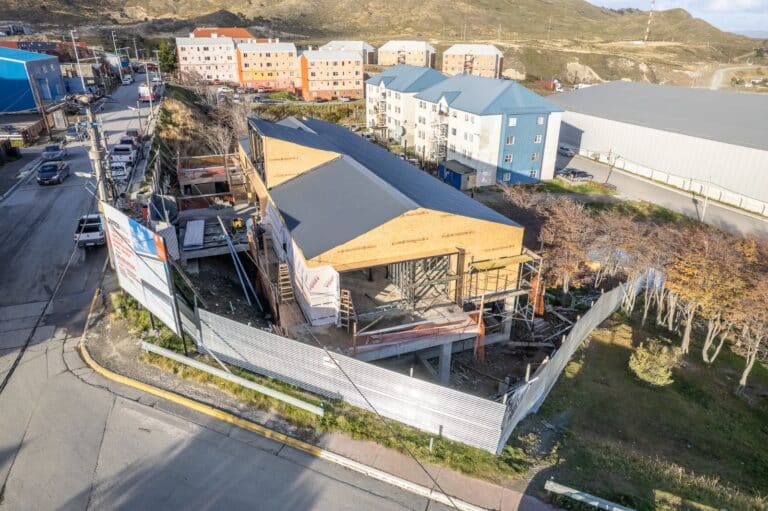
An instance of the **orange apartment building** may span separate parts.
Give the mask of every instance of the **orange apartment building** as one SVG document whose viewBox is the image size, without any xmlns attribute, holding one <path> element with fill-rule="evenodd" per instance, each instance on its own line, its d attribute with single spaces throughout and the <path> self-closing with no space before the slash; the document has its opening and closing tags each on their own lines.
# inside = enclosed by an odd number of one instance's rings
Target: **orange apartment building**
<svg viewBox="0 0 768 511">
<path fill-rule="evenodd" d="M 303 52 L 300 57 L 301 95 L 306 100 L 324 99 L 328 100 L 346 97 L 352 99 L 360 99 L 364 97 L 364 68 L 362 56 L 359 52 L 341 51 L 327 51 L 309 50 Z"/>
<path fill-rule="evenodd" d="M 379 66 L 391 66 L 401 64 L 426 67 L 435 67 L 436 49 L 425 41 L 403 40 L 390 40 L 378 49 L 377 57 Z"/>
<path fill-rule="evenodd" d="M 294 92 L 297 86 L 301 83 L 300 68 L 297 58 L 297 51 L 294 43 L 282 43 L 277 40 L 270 42 L 256 43 L 246 43 L 238 44 L 236 51 L 240 86 L 268 90 L 282 90 Z"/>
<path fill-rule="evenodd" d="M 489 44 L 455 44 L 445 51 L 443 55 L 442 70 L 444 74 L 451 76 L 461 74 L 465 74 L 490 78 L 500 78 L 503 70 L 503 53 L 493 45 Z"/>
</svg>

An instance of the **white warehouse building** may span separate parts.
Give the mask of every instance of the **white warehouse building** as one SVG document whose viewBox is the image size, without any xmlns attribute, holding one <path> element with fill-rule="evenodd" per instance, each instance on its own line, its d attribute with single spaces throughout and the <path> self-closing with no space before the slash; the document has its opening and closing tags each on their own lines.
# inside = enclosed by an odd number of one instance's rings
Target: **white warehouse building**
<svg viewBox="0 0 768 511">
<path fill-rule="evenodd" d="M 760 214 L 768 216 L 768 95 L 719 91 L 618 81 L 551 96 L 547 98 L 565 109 L 559 143 L 572 147 L 581 154 L 614 165 L 618 168 Z"/>
</svg>

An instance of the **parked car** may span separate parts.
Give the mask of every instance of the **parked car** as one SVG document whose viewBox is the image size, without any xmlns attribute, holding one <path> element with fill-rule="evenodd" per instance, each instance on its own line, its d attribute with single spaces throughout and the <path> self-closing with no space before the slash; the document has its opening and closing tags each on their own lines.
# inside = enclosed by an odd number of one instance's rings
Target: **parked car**
<svg viewBox="0 0 768 511">
<path fill-rule="evenodd" d="M 129 75 L 124 75 L 122 79 L 122 85 L 130 85 L 134 83 L 134 79 L 132 75 L 128 74 Z"/>
<path fill-rule="evenodd" d="M 221 86 L 216 89 L 217 94 L 229 94 L 233 92 L 233 90 L 229 87 L 225 86 Z"/>
<path fill-rule="evenodd" d="M 124 182 L 128 180 L 130 173 L 130 165 L 125 162 L 110 162 L 110 175 L 113 180 L 119 182 Z"/>
<path fill-rule="evenodd" d="M 81 217 L 78 222 L 74 236 L 74 240 L 79 248 L 86 248 L 104 245 L 106 242 L 106 237 L 101 217 L 99 214 L 88 214 Z"/>
<path fill-rule="evenodd" d="M 137 160 L 137 153 L 133 146 L 124 144 L 120 144 L 113 146 L 110 152 L 110 161 L 115 162 L 125 162 L 130 165 L 134 165 Z"/>
<path fill-rule="evenodd" d="M 67 150 L 63 142 L 58 142 L 52 144 L 46 145 L 41 154 L 42 160 L 45 161 L 63 160 L 67 155 Z"/>
<path fill-rule="evenodd" d="M 346 96 L 343 96 L 339 98 L 340 103 L 341 102 L 350 102 L 351 100 L 352 99 Z"/>
<path fill-rule="evenodd" d="M 587 172 L 578 169 L 572 168 L 565 168 L 558 174 L 566 180 L 578 182 L 591 181 L 594 176 Z"/>
<path fill-rule="evenodd" d="M 562 145 L 561 144 L 558 148 L 558 152 L 559 154 L 567 157 L 571 157 L 575 156 L 575 152 L 570 148 L 566 146 Z"/>
<path fill-rule="evenodd" d="M 51 161 L 41 165 L 37 172 L 37 181 L 39 185 L 56 184 L 60 184 L 70 173 L 68 163 L 61 161 Z"/>
<path fill-rule="evenodd" d="M 89 138 L 87 131 L 82 128 L 78 126 L 69 126 L 65 133 L 65 140 L 70 141 L 80 141 L 85 140 Z"/>
<path fill-rule="evenodd" d="M 146 139 L 147 137 L 143 134 L 141 130 L 137 129 L 129 129 L 125 131 L 126 136 L 134 137 L 133 138 L 135 139 L 143 145 L 143 143 Z"/>
<path fill-rule="evenodd" d="M 141 158 L 141 153 L 139 150 L 140 145 L 137 140 L 133 137 L 126 135 L 119 139 L 118 145 L 128 145 L 132 147 L 137 153 L 137 158 Z"/>
</svg>

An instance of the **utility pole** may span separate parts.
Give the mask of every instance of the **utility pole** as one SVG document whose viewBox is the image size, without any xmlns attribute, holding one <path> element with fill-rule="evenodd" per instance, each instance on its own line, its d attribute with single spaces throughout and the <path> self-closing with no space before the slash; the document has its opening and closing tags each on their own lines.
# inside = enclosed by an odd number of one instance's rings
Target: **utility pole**
<svg viewBox="0 0 768 511">
<path fill-rule="evenodd" d="M 133 40 L 133 44 L 135 53 L 135 57 L 137 61 L 139 60 L 139 56 L 137 47 L 136 43 L 136 39 L 134 36 Z"/>
<path fill-rule="evenodd" d="M 114 48 L 115 54 L 118 60 L 118 65 L 117 63 L 120 79 L 122 83 L 123 78 L 122 69 L 122 61 L 120 55 L 118 54 L 118 50 L 116 44 L 115 33 L 113 30 L 111 33 L 113 41 Z"/>
<path fill-rule="evenodd" d="M 105 155 L 101 140 L 101 129 L 97 124 L 91 103 L 89 101 L 85 106 L 87 116 L 91 147 L 88 154 L 94 172 L 97 185 L 97 194 L 99 201 L 108 202 L 103 165 L 105 160 Z"/>
<path fill-rule="evenodd" d="M 149 117 L 153 116 L 153 100 L 154 90 L 150 81 L 148 69 L 145 62 L 144 67 L 146 82 L 148 90 L 148 96 L 150 107 Z"/>
<path fill-rule="evenodd" d="M 83 74 L 80 66 L 80 62 L 74 32 L 75 34 L 75 29 L 71 30 L 70 29 L 70 33 L 77 65 L 78 73 L 80 76 L 82 88 L 84 93 L 88 93 L 86 87 Z"/>
<path fill-rule="evenodd" d="M 162 83 L 162 73 L 160 68 L 159 55 L 159 50 L 152 50 L 155 55 L 155 61 L 157 68 L 158 76 L 161 83 Z"/>
</svg>

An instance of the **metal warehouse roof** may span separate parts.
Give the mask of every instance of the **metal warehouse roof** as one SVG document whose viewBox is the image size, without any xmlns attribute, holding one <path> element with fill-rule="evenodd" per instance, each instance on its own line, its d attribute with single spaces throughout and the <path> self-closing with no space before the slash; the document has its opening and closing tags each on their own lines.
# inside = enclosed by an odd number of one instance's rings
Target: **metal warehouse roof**
<svg viewBox="0 0 768 511">
<path fill-rule="evenodd" d="M 387 89 L 405 93 L 412 92 L 417 92 L 433 85 L 447 79 L 445 75 L 431 68 L 401 64 L 388 68 L 381 73 L 367 80 L 367 84 L 378 86 L 383 82 Z"/>
<path fill-rule="evenodd" d="M 234 47 L 235 44 L 232 38 L 226 37 L 177 37 L 176 42 L 177 46 L 207 46 L 205 45 L 214 46 L 223 46 Z"/>
<path fill-rule="evenodd" d="M 425 41 L 413 40 L 390 40 L 380 47 L 378 51 L 407 51 L 405 52 L 423 51 L 436 52 L 435 48 Z"/>
<path fill-rule="evenodd" d="M 768 95 L 719 91 L 619 81 L 554 95 L 548 97 L 566 110 L 626 123 L 742 146 L 768 150 Z"/>
<path fill-rule="evenodd" d="M 260 52 L 291 52 L 295 54 L 297 50 L 293 43 L 277 42 L 270 43 L 242 43 L 237 46 L 241 53 Z"/>
<path fill-rule="evenodd" d="M 319 47 L 319 49 L 325 51 L 355 51 L 359 52 L 366 51 L 375 51 L 374 47 L 364 41 L 342 40 L 333 40 Z"/>
<path fill-rule="evenodd" d="M 21 62 L 25 62 L 41 60 L 56 59 L 56 57 L 50 55 L 27 51 L 4 47 L 0 47 L 0 59 Z"/>
<path fill-rule="evenodd" d="M 415 203 L 382 181 L 372 173 L 347 156 L 342 156 L 271 189 L 270 193 L 295 241 L 301 248 L 306 258 L 310 259 L 359 236 L 417 207 Z"/>
<path fill-rule="evenodd" d="M 489 44 L 456 44 L 448 48 L 444 53 L 444 55 L 455 55 L 453 54 L 464 55 L 468 54 L 477 55 L 493 55 L 501 57 L 504 55 L 496 46 Z"/>
<path fill-rule="evenodd" d="M 337 51 L 315 50 L 310 50 L 301 52 L 301 55 L 305 57 L 310 61 L 327 61 L 331 60 L 338 61 L 342 61 L 346 60 L 353 61 L 361 61 L 362 57 L 360 53 L 353 51 Z"/>
<path fill-rule="evenodd" d="M 336 160 L 292 179 L 269 190 L 278 208 L 283 210 L 282 201 L 289 200 L 285 207 L 285 219 L 302 239 L 296 238 L 307 258 L 311 258 L 335 246 L 342 244 L 407 211 L 418 208 L 425 208 L 511 226 L 520 225 L 417 168 L 381 147 L 366 140 L 343 127 L 314 119 L 296 120 L 289 118 L 279 124 L 259 119 L 250 119 L 250 124 L 263 135 L 315 148 L 336 152 L 344 156 L 343 165 Z M 328 186 L 318 183 L 311 175 L 317 173 L 320 178 L 329 180 Z M 340 185 L 335 182 L 341 175 L 350 180 L 349 184 Z M 310 203 L 307 207 L 292 205 L 294 200 Z M 313 226 L 305 235 L 299 225 Z M 332 169 L 318 173 L 328 166 Z M 380 201 L 387 202 L 386 208 Z"/>
<path fill-rule="evenodd" d="M 535 93 L 513 81 L 467 75 L 457 75 L 436 84 L 424 90 L 414 97 L 433 103 L 438 103 L 443 96 L 451 108 L 479 115 L 497 115 L 507 113 L 543 113 L 561 111 L 561 108 Z"/>
</svg>

